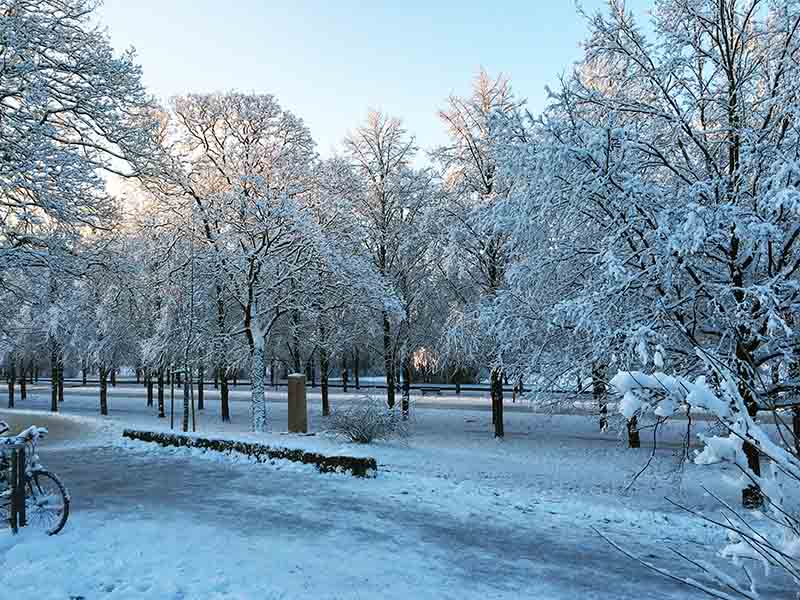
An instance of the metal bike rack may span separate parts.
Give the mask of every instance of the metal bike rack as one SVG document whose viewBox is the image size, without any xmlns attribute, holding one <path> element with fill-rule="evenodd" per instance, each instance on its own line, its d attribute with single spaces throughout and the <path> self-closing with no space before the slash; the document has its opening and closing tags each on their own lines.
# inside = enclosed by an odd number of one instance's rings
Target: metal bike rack
<svg viewBox="0 0 800 600">
<path fill-rule="evenodd" d="M 9 523 L 13 533 L 18 533 L 18 529 L 27 525 L 27 520 L 25 502 L 26 456 L 26 443 L 22 443 L 8 444 L 8 443 L 0 445 L 0 451 L 10 455 L 11 474 L 11 478 L 9 483 L 11 488 Z"/>
</svg>

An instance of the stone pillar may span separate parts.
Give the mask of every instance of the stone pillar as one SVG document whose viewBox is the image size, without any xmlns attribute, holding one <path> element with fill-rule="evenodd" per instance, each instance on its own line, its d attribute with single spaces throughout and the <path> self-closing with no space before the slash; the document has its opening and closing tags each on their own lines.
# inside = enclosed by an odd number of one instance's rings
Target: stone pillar
<svg viewBox="0 0 800 600">
<path fill-rule="evenodd" d="M 288 375 L 288 431 L 294 433 L 307 433 L 308 429 L 307 406 L 307 402 L 305 385 L 306 379 L 305 375 L 296 373 Z"/>
</svg>

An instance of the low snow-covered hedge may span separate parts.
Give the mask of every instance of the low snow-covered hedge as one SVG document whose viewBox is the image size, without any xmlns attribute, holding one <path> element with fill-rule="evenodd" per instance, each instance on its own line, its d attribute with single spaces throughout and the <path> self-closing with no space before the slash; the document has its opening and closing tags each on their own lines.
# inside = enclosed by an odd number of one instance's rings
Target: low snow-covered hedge
<svg viewBox="0 0 800 600">
<path fill-rule="evenodd" d="M 357 477 L 373 477 L 378 469 L 376 459 L 370 457 L 328 456 L 304 450 L 270 446 L 257 443 L 233 440 L 203 438 L 194 436 L 160 432 L 125 429 L 122 436 L 130 439 L 156 443 L 162 446 L 187 447 L 215 451 L 223 453 L 234 452 L 253 458 L 259 462 L 266 462 L 272 459 L 282 459 L 314 465 L 320 472 L 348 472 Z"/>
</svg>

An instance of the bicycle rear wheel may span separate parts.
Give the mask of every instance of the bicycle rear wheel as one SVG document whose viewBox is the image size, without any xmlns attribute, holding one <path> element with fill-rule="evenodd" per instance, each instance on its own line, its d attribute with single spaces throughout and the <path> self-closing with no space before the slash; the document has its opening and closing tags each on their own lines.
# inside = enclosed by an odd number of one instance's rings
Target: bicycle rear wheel
<svg viewBox="0 0 800 600">
<path fill-rule="evenodd" d="M 70 498 L 66 488 L 56 475 L 48 471 L 36 470 L 31 473 L 27 483 L 26 506 L 26 518 L 28 526 L 45 531 L 49 535 L 55 535 L 62 530 L 68 518 Z"/>
</svg>

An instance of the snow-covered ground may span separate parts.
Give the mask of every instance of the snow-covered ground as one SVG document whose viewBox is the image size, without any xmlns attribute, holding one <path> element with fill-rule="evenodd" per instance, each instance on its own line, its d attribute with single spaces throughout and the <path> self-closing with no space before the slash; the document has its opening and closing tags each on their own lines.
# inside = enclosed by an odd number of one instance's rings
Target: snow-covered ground
<svg viewBox="0 0 800 600">
<path fill-rule="evenodd" d="M 450 398 L 416 403 L 409 439 L 358 447 L 323 434 L 307 437 L 286 435 L 285 392 L 270 393 L 269 411 L 274 433 L 258 436 L 269 443 L 348 454 L 368 454 L 379 460 L 378 478 L 362 480 L 345 475 L 321 475 L 312 467 L 285 462 L 266 464 L 185 449 L 167 449 L 121 439 L 122 426 L 168 430 L 170 419 L 160 420 L 145 405 L 143 389 L 125 386 L 111 391 L 109 418 L 97 418 L 97 390 L 68 390 L 60 418 L 43 415 L 50 402 L 45 388 L 34 389 L 16 412 L 0 411 L 0 418 L 11 418 L 17 426 L 34 421 L 54 430 L 40 451 L 43 462 L 65 480 L 73 495 L 73 512 L 63 534 L 46 540 L 27 530 L 17 537 L 0 530 L 0 589 L 5 597 L 112 599 L 413 598 L 659 599 L 703 597 L 652 573 L 612 549 L 594 529 L 650 561 L 676 566 L 666 548 L 673 546 L 694 557 L 705 557 L 722 543 L 722 533 L 665 501 L 667 496 L 694 509 L 716 511 L 716 502 L 701 489 L 703 485 L 735 504 L 739 493 L 733 478 L 727 484 L 713 468 L 687 465 L 692 477 L 681 477 L 676 457 L 685 422 L 662 429 L 654 464 L 629 490 L 623 491 L 650 456 L 651 434 L 643 431 L 644 449 L 630 451 L 616 434 L 599 432 L 593 416 L 536 414 L 519 404 L 507 413 L 506 440 L 491 438 L 491 415 L 483 405 L 461 406 Z M 220 424 L 217 396 L 209 391 L 206 410 L 198 417 L 199 432 L 248 437 L 246 391 L 234 393 L 232 424 Z M 309 395 L 312 430 L 324 429 L 318 396 Z M 775 588 L 772 597 L 787 597 L 788 591 Z M 676 571 L 694 575 L 690 568 L 677 564 Z M 347 398 L 335 393 L 333 406 Z"/>
</svg>

